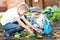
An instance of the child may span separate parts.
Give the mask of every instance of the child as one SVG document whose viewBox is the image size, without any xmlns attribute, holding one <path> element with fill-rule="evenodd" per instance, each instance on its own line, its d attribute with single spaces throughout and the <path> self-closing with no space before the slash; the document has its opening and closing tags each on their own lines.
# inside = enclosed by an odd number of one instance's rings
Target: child
<svg viewBox="0 0 60 40">
<path fill-rule="evenodd" d="M 43 29 L 43 15 L 41 13 L 41 9 L 38 7 L 33 7 L 31 11 L 32 11 L 33 15 L 30 20 L 31 24 L 37 28 L 39 27 L 39 28 Z"/>
<path fill-rule="evenodd" d="M 41 9 L 38 7 L 33 7 L 31 10 L 33 14 L 33 15 L 30 20 L 30 23 L 36 28 L 38 28 L 44 30 L 44 28 L 45 20 L 49 22 L 47 18 L 46 19 L 46 15 L 45 17 L 41 12 Z"/>
<path fill-rule="evenodd" d="M 21 3 L 18 7 L 14 7 L 7 10 L 3 16 L 1 20 L 2 28 L 4 29 L 6 34 L 5 35 L 6 35 L 6 37 L 9 37 L 13 35 L 13 33 L 19 32 L 18 31 L 21 31 L 24 30 L 24 28 L 29 31 L 30 34 L 35 34 L 30 30 L 30 26 L 33 29 L 38 32 L 38 29 L 34 28 L 27 20 L 24 16 L 29 10 L 27 6 L 25 3 Z M 20 19 L 22 19 L 26 23 L 26 25 Z M 15 21 L 17 21 L 18 22 L 18 24 L 14 24 Z M 19 24 L 19 25 L 18 25 Z"/>
</svg>

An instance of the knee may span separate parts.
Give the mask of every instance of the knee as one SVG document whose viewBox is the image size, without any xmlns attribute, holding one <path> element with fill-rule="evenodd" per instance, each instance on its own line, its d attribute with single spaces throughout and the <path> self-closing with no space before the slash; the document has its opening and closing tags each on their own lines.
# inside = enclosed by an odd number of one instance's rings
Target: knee
<svg viewBox="0 0 60 40">
<path fill-rule="evenodd" d="M 21 31 L 25 29 L 24 28 L 20 26 L 21 27 L 16 27 L 16 30 L 20 31 L 19 30 Z"/>
</svg>

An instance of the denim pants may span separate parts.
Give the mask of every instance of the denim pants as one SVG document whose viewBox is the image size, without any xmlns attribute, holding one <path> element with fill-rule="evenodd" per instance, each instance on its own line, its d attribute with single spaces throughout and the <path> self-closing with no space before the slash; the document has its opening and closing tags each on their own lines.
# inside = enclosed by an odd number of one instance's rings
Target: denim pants
<svg viewBox="0 0 60 40">
<path fill-rule="evenodd" d="M 8 24 L 2 26 L 2 27 L 5 31 L 5 32 L 10 34 L 8 35 L 13 35 L 11 34 L 15 33 L 19 31 L 23 31 L 25 29 L 17 24 L 12 23 L 8 23 Z"/>
</svg>

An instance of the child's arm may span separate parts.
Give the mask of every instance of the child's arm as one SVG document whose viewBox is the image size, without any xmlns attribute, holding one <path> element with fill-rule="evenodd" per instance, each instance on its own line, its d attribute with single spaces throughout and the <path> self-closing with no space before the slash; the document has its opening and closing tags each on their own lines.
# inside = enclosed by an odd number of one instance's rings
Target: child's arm
<svg viewBox="0 0 60 40">
<path fill-rule="evenodd" d="M 34 29 L 36 31 L 38 31 L 38 29 L 32 26 L 28 20 L 24 18 L 22 20 L 30 27 Z"/>
<path fill-rule="evenodd" d="M 48 18 L 44 15 L 44 21 L 45 19 L 48 23 L 49 22 Z"/>
<path fill-rule="evenodd" d="M 16 17 L 16 19 L 20 26 L 21 26 L 29 31 L 30 31 L 30 34 L 32 32 L 27 25 L 26 25 L 21 21 L 19 17 Z"/>
</svg>

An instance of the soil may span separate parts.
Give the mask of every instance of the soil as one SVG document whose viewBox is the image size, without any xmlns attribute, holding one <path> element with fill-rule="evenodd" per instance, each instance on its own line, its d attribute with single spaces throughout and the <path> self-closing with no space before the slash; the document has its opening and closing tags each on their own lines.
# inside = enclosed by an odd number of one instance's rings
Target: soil
<svg viewBox="0 0 60 40">
<path fill-rule="evenodd" d="M 49 35 L 44 35 L 44 37 L 40 39 L 35 37 L 31 38 L 26 38 L 22 37 L 19 39 L 14 39 L 13 37 L 9 38 L 6 38 L 4 35 L 4 29 L 3 31 L 1 27 L 0 30 L 0 40 L 60 40 L 60 37 L 56 38 L 55 38 L 51 35 L 55 32 L 53 31 L 57 31 L 60 32 L 60 23 L 56 22 L 52 23 L 51 22 L 52 29 L 52 33 Z M 60 35 L 60 34 L 59 33 L 59 35 Z"/>
</svg>

